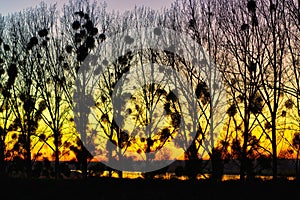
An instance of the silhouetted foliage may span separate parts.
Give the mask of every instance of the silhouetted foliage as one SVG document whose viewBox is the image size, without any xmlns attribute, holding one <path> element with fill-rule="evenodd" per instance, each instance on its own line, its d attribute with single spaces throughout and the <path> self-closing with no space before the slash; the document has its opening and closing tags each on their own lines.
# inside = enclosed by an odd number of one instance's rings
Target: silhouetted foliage
<svg viewBox="0 0 300 200">
<path fill-rule="evenodd" d="M 48 31 L 45 27 L 44 29 L 38 31 L 38 35 L 41 37 L 46 37 L 48 35 Z"/>
<path fill-rule="evenodd" d="M 208 87 L 205 82 L 201 82 L 203 81 L 199 82 L 197 86 L 195 91 L 196 95 L 197 98 L 201 100 L 201 101 L 204 105 L 210 102 L 210 94 L 208 88 Z"/>
<path fill-rule="evenodd" d="M 231 104 L 227 111 L 227 113 L 230 117 L 234 117 L 235 116 L 237 112 L 237 108 L 235 104 Z"/>
<path fill-rule="evenodd" d="M 247 5 L 247 9 L 248 7 L 249 12 L 255 12 L 256 10 L 256 1 L 254 0 L 248 0 Z"/>
</svg>

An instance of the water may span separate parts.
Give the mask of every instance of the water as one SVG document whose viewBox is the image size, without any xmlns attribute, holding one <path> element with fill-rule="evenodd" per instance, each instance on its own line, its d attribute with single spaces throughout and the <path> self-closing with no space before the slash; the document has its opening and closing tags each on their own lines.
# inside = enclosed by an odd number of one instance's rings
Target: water
<svg viewBox="0 0 300 200">
<path fill-rule="evenodd" d="M 156 175 L 155 174 L 154 179 L 160 179 L 169 180 L 173 179 L 184 180 L 188 180 L 188 176 L 183 176 L 177 177 L 175 173 L 171 173 L 167 172 L 166 174 L 162 174 Z M 123 172 L 123 178 L 134 179 L 140 178 L 142 179 L 144 178 L 142 173 L 140 172 Z M 224 174 L 222 178 L 222 181 L 235 180 L 239 180 L 240 178 L 241 177 L 237 174 Z M 268 175 L 258 175 L 254 177 L 257 179 L 266 180 L 272 180 L 272 176 Z M 210 174 L 199 174 L 197 177 L 198 180 L 204 180 L 209 178 L 210 176 Z M 288 180 L 294 180 L 297 179 L 293 176 L 285 176 L 284 178 Z M 102 175 L 101 177 L 107 177 L 109 176 L 109 172 L 107 171 L 105 171 Z M 118 174 L 116 173 L 112 173 L 112 177 L 117 178 L 118 178 Z"/>
</svg>

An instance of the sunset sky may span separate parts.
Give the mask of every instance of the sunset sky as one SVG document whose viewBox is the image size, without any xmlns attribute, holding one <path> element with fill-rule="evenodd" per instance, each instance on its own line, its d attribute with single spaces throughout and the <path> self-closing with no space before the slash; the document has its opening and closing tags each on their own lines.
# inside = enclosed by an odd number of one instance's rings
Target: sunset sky
<svg viewBox="0 0 300 200">
<path fill-rule="evenodd" d="M 160 9 L 164 7 L 169 7 L 173 1 L 174 0 L 162 0 L 164 1 L 158 0 L 105 0 L 107 1 L 101 0 L 96 0 L 99 2 L 106 2 L 109 10 L 117 10 L 122 11 L 126 10 L 131 9 L 136 5 L 138 6 L 142 6 L 143 5 L 148 7 L 148 6 L 154 9 Z M 8 0 L 0 0 L 0 14 L 5 15 L 10 14 L 8 13 L 19 11 L 25 9 L 25 8 L 38 5 L 41 1 L 42 0 L 12 0 L 14 1 Z M 52 4 L 57 2 L 59 6 L 61 6 L 69 1 L 70 0 L 58 0 L 60 1 L 52 0 L 45 0 L 44 2 L 48 4 Z"/>
</svg>

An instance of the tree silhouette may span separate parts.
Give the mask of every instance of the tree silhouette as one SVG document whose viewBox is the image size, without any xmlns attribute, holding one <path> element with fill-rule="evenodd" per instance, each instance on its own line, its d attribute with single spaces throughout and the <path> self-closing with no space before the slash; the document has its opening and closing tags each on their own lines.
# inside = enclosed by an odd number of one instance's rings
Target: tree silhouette
<svg viewBox="0 0 300 200">
<path fill-rule="evenodd" d="M 68 6 L 64 7 L 62 19 L 63 24 L 63 28 L 67 34 L 65 37 L 65 49 L 68 54 L 67 58 L 70 76 L 72 77 L 72 84 L 76 87 L 69 92 L 68 98 L 70 99 L 74 98 L 74 101 L 69 101 L 70 105 L 74 112 L 74 120 L 76 129 L 82 141 L 80 149 L 82 150 L 91 144 L 91 134 L 89 126 L 89 122 L 90 108 L 96 104 L 93 98 L 93 89 L 88 87 L 88 78 L 90 70 L 95 70 L 90 68 L 86 68 L 90 63 L 88 59 L 93 60 L 90 56 L 97 50 L 97 46 L 101 44 L 104 40 L 105 35 L 104 33 L 107 27 L 108 22 L 106 18 L 105 4 L 97 5 L 95 1 L 91 5 L 89 1 L 81 0 L 71 2 Z M 86 155 L 87 151 L 82 151 L 83 159 L 80 159 L 82 168 L 83 177 L 87 178 L 87 170 L 88 166 L 87 159 L 84 159 L 84 155 Z M 102 31 L 97 27 L 101 25 Z"/>
<path fill-rule="evenodd" d="M 109 160 L 118 159 L 129 159 L 122 155 L 128 152 L 134 152 L 140 155 L 140 158 L 150 163 L 154 160 L 153 153 L 160 150 L 166 145 L 177 130 L 179 126 L 181 117 L 178 108 L 177 98 L 175 92 L 166 85 L 168 73 L 162 69 L 158 72 L 156 68 L 164 59 L 168 59 L 167 54 L 161 51 L 147 48 L 140 50 L 128 49 L 127 46 L 129 46 L 136 40 L 141 41 L 141 46 L 149 44 L 143 44 L 143 38 L 133 38 L 129 35 L 126 35 L 115 38 L 114 48 L 121 54 L 115 60 L 103 62 L 106 66 L 107 70 L 102 76 L 99 86 L 100 94 L 96 106 L 98 111 L 101 115 L 99 122 L 101 128 L 108 140 L 108 145 L 106 149 L 108 154 Z M 147 25 L 157 26 L 156 22 L 149 19 L 156 19 L 156 15 L 152 15 L 151 10 L 147 10 L 139 7 L 133 16 L 126 15 L 123 17 L 124 25 L 114 27 L 113 32 L 119 32 L 129 26 L 136 27 L 138 30 Z M 161 73 L 161 77 L 158 83 L 149 83 L 149 80 L 154 80 L 156 73 Z M 144 16 L 149 16 L 140 24 L 136 24 L 138 19 Z M 117 97 L 117 101 L 112 110 L 113 97 Z M 131 91 L 132 82 L 136 83 L 136 88 Z M 153 30 L 154 35 L 159 34 L 158 29 Z M 117 87 L 119 85 L 125 85 L 121 88 Z M 112 153 L 116 153 L 114 158 Z M 125 44 L 122 43 L 123 38 Z M 135 66 L 139 63 L 139 67 Z M 119 118 L 114 117 L 119 115 Z"/>
<path fill-rule="evenodd" d="M 13 56 L 13 62 L 9 68 L 9 76 L 14 79 L 9 80 L 12 82 L 11 89 L 12 91 L 10 97 L 11 104 L 15 118 L 12 124 L 13 129 L 10 131 L 18 132 L 15 138 L 15 143 L 11 151 L 13 157 L 13 152 L 17 153 L 22 158 L 26 161 L 24 166 L 25 172 L 28 178 L 31 178 L 32 162 L 32 147 L 33 149 L 32 139 L 35 135 L 38 128 L 38 124 L 41 118 L 41 114 L 44 109 L 44 107 L 39 99 L 39 93 L 36 86 L 36 82 L 35 71 L 37 66 L 36 63 L 36 58 L 32 58 L 31 56 L 36 50 L 35 48 L 39 41 L 38 41 L 36 36 L 37 32 L 32 24 L 38 25 L 38 22 L 33 22 L 31 18 L 35 16 L 34 8 L 14 15 L 7 19 L 10 23 L 9 30 L 11 34 L 12 48 L 6 48 L 7 51 L 11 51 Z M 13 84 L 15 79 L 17 84 Z M 28 44 L 30 44 L 30 48 L 28 48 Z"/>
<path fill-rule="evenodd" d="M 300 145 L 300 136 L 298 132 L 297 131 L 294 135 L 292 142 L 293 147 L 296 149 L 296 173 L 297 179 L 299 176 L 299 161 Z"/>
<path fill-rule="evenodd" d="M 212 156 L 212 151 L 217 143 L 219 131 L 223 125 L 224 113 L 219 112 L 221 107 L 225 104 L 226 97 L 222 90 L 222 77 L 219 71 L 219 67 L 223 65 L 225 61 L 222 54 L 223 53 L 220 44 L 223 39 L 219 31 L 220 31 L 218 23 L 220 4 L 207 1 L 201 2 L 188 0 L 186 1 L 177 1 L 174 5 L 174 13 L 177 25 L 176 28 L 190 37 L 204 49 L 198 49 L 196 55 L 201 54 L 199 61 L 195 60 L 190 63 L 185 63 L 184 67 L 190 73 L 188 83 L 189 81 L 194 89 L 197 98 L 198 120 L 195 124 L 196 135 L 195 139 L 187 150 L 186 154 L 188 159 L 196 161 L 192 162 L 199 163 L 195 160 L 200 160 L 206 156 Z M 208 163 L 196 166 L 201 173 L 201 168 L 208 164 Z M 177 10 L 182 10 L 182 12 L 177 12 Z"/>
<path fill-rule="evenodd" d="M 298 171 L 299 162 L 298 164 L 298 147 L 297 140 L 299 128 L 299 124 L 300 104 L 299 93 L 300 89 L 299 76 L 299 54 L 297 54 L 297 50 L 299 47 L 300 43 L 299 30 L 300 32 L 299 21 L 299 5 L 300 5 L 298 1 L 298 8 L 295 1 L 291 1 L 287 3 L 287 8 L 289 12 L 285 15 L 286 23 L 284 24 L 286 32 L 287 44 L 288 53 L 289 57 L 286 62 L 288 67 L 288 72 L 290 75 L 288 79 L 287 83 L 284 84 L 282 89 L 286 95 L 288 99 L 284 103 L 285 109 L 285 113 L 287 119 L 291 118 L 294 119 L 292 123 L 295 127 L 296 131 L 294 135 L 293 134 L 292 146 L 296 151 L 296 176 L 299 172 Z"/>
<path fill-rule="evenodd" d="M 61 14 L 54 4 L 48 7 L 45 3 L 7 16 L 0 16 L 0 174 L 38 178 L 42 174 L 49 178 L 67 177 L 70 171 L 61 163 L 61 159 L 74 159 L 86 179 L 90 170 L 99 177 L 103 170 L 116 171 L 121 178 L 123 171 L 106 167 L 88 167 L 97 154 L 110 160 L 134 162 L 136 158 L 131 158 L 129 153 L 136 153 L 137 157 L 150 163 L 157 159 L 168 160 L 174 152 L 167 150 L 155 158 L 156 153 L 171 144 L 185 155 L 186 165 L 177 171 L 178 176 L 185 175 L 194 180 L 209 166 L 212 180 L 221 181 L 228 158 L 240 167 L 240 180 L 253 179 L 256 172 L 260 173 L 272 167 L 274 181 L 278 177 L 277 158 L 289 156 L 296 157 L 296 174 L 299 167 L 299 149 L 298 140 L 300 108 L 299 57 L 299 32 L 300 22 L 299 1 L 294 0 L 284 1 L 275 0 L 213 1 L 198 1 L 192 0 L 174 1 L 171 8 L 155 11 L 145 7 L 139 7 L 123 13 L 106 11 L 106 4 L 91 3 L 87 0 L 74 0 L 63 6 Z M 168 44 L 177 38 L 178 42 L 158 49 L 147 48 L 150 37 L 161 38 Z M 149 173 L 144 173 L 145 177 L 153 178 L 166 172 L 165 168 Z M 148 38 L 132 33 L 129 29 L 134 28 L 140 33 L 149 28 Z M 182 82 L 170 73 L 176 71 L 188 85 L 184 88 Z M 200 47 L 195 48 L 180 35 L 190 38 Z M 164 27 L 179 34 L 164 36 Z M 219 116 L 220 109 L 226 103 L 226 115 Z M 191 100 L 187 86 L 191 88 L 196 99 Z M 112 38 L 113 48 L 109 49 L 105 46 Z M 134 45 L 138 43 L 143 48 L 135 49 Z M 176 46 L 185 47 L 177 52 Z M 54 160 L 54 168 L 49 164 Z M 147 79 L 157 82 L 148 83 Z M 182 102 L 179 96 L 187 101 Z"/>
<path fill-rule="evenodd" d="M 226 7 L 230 7 L 230 12 L 224 12 L 222 18 L 222 24 L 226 39 L 225 46 L 234 49 L 233 55 L 237 63 L 232 64 L 237 68 L 239 73 L 235 73 L 236 70 L 230 70 L 233 76 L 227 79 L 227 83 L 230 84 L 231 89 L 235 88 L 240 94 L 233 93 L 233 100 L 236 99 L 232 104 L 238 104 L 243 101 L 243 107 L 238 110 L 244 113 L 242 118 L 244 131 L 243 140 L 243 160 L 241 164 L 241 179 L 243 176 L 243 172 L 247 167 L 242 165 L 247 162 L 247 154 L 248 144 L 252 138 L 251 127 L 255 128 L 257 123 L 261 128 L 261 132 L 266 134 L 272 144 L 273 165 L 274 179 L 276 179 L 277 173 L 276 129 L 276 125 L 278 113 L 282 100 L 282 87 L 280 83 L 284 80 L 284 69 L 282 68 L 284 55 L 282 49 L 284 46 L 284 34 L 282 29 L 276 29 L 280 20 L 282 20 L 280 13 L 283 11 L 278 8 L 284 5 L 279 6 L 276 10 L 278 15 L 275 15 L 273 6 L 269 7 L 267 2 L 248 1 L 247 10 L 243 10 L 244 2 L 235 7 L 233 4 L 227 4 Z M 273 37 L 263 37 L 268 30 Z M 267 123 L 270 128 L 271 133 L 262 125 Z M 232 40 L 228 35 L 233 35 L 236 39 Z M 239 76 L 243 81 L 239 82 Z M 273 24 L 271 28 L 268 24 Z M 237 18 L 238 15 L 243 17 Z M 270 116 L 271 122 L 268 121 Z M 272 7 L 271 10 L 266 9 Z M 256 117 L 253 120 L 252 116 Z M 260 10 L 261 7 L 265 8 Z"/>
<path fill-rule="evenodd" d="M 5 141 L 9 135 L 7 134 L 14 129 L 13 125 L 10 121 L 14 120 L 12 106 L 11 108 L 11 103 L 10 99 L 12 91 L 12 86 L 15 82 L 17 74 L 15 73 L 16 69 L 16 65 L 14 61 L 17 54 L 10 52 L 8 41 L 7 42 L 3 40 L 4 36 L 4 27 L 6 23 L 4 20 L 4 17 L 0 16 L 0 42 L 1 48 L 0 57 L 0 61 L 1 69 L 0 67 L 1 85 L 1 95 L 0 100 L 1 98 L 0 107 L 1 114 L 0 137 L 0 176 L 4 176 L 6 167 L 6 159 L 7 145 Z"/>
<path fill-rule="evenodd" d="M 280 25 L 285 23 L 285 11 L 286 3 L 277 1 L 276 0 L 274 4 L 272 0 L 269 2 L 263 2 L 262 6 L 265 8 L 261 12 L 259 16 L 266 22 L 265 27 L 265 31 L 269 32 L 270 37 L 262 39 L 262 43 L 266 46 L 266 53 L 265 57 L 267 64 L 262 64 L 258 67 L 264 72 L 261 74 L 262 78 L 262 84 L 263 86 L 260 91 L 262 97 L 266 103 L 269 112 L 271 116 L 271 134 L 273 169 L 273 177 L 275 181 L 277 178 L 277 127 L 279 125 L 277 121 L 278 114 L 280 110 L 280 103 L 282 102 L 283 92 L 283 83 L 285 82 L 285 78 L 286 74 L 284 74 L 285 68 L 285 57 L 286 39 L 286 34 L 284 28 Z"/>
<path fill-rule="evenodd" d="M 70 106 L 70 88 L 72 83 L 72 74 L 71 69 L 68 63 L 67 56 L 68 52 L 65 52 L 65 40 L 64 35 L 59 32 L 59 28 L 56 24 L 56 7 L 53 6 L 48 8 L 46 6 L 42 11 L 48 23 L 44 24 L 39 30 L 37 39 L 41 41 L 41 44 L 36 47 L 39 51 L 35 52 L 37 57 L 41 57 L 37 61 L 37 65 L 42 67 L 37 68 L 37 86 L 40 92 L 41 106 L 44 106 L 44 111 L 40 114 L 43 121 L 50 130 L 51 133 L 46 138 L 42 138 L 43 135 L 39 136 L 40 140 L 43 140 L 52 151 L 55 162 L 55 178 L 60 178 L 60 158 L 69 153 L 68 149 L 69 141 L 63 138 L 72 138 L 67 133 L 63 135 L 64 129 L 70 128 L 70 123 L 68 123 L 69 118 L 72 118 Z M 31 47 L 32 44 L 31 39 L 27 47 Z M 61 150 L 63 146 L 65 149 Z"/>
</svg>

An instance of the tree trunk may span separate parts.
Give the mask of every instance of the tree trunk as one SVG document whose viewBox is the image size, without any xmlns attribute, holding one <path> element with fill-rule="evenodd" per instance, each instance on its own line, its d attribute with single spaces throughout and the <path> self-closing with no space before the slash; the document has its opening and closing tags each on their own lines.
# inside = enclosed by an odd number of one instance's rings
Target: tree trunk
<svg viewBox="0 0 300 200">
<path fill-rule="evenodd" d="M 6 165 L 5 160 L 4 150 L 5 151 L 4 147 L 5 149 L 4 142 L 1 138 L 0 145 L 0 177 L 6 176 L 5 175 Z"/>
<path fill-rule="evenodd" d="M 273 180 L 275 180 L 276 182 L 278 173 L 277 170 L 277 147 L 276 130 L 276 113 L 273 112 L 272 117 L 272 155 L 273 163 L 272 167 L 273 175 Z"/>
<path fill-rule="evenodd" d="M 296 161 L 296 168 L 295 173 L 296 179 L 299 179 L 299 155 L 300 149 L 297 150 Z"/>
<path fill-rule="evenodd" d="M 59 135 L 58 131 L 55 131 L 54 135 L 55 139 L 54 138 L 55 142 L 54 140 L 55 146 L 55 178 L 58 179 L 59 179 L 60 174 L 59 159 L 59 137 L 58 133 Z"/>
<path fill-rule="evenodd" d="M 82 171 L 83 179 L 87 179 L 87 154 L 85 150 L 84 150 L 83 154 L 82 165 Z"/>
<path fill-rule="evenodd" d="M 29 130 L 27 137 L 26 144 L 25 143 L 26 149 L 25 147 L 26 151 L 26 161 L 25 159 L 26 164 L 26 168 L 27 178 L 30 179 L 31 179 L 32 175 L 31 159 L 31 153 L 30 140 L 30 136 L 31 134 Z"/>
<path fill-rule="evenodd" d="M 249 134 L 249 117 L 248 110 L 245 106 L 245 112 L 244 127 L 245 125 L 243 141 L 242 152 L 241 166 L 240 171 L 240 180 L 243 181 L 245 180 L 245 173 L 247 166 L 247 150 Z"/>
</svg>

